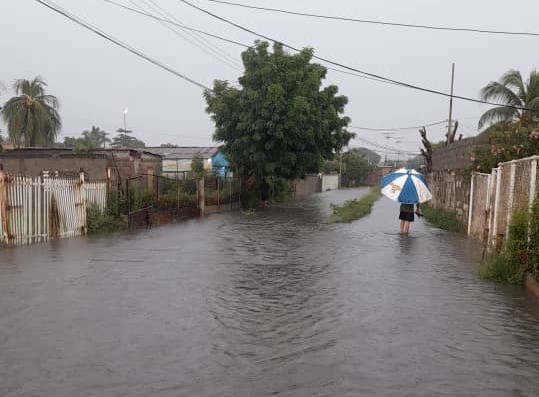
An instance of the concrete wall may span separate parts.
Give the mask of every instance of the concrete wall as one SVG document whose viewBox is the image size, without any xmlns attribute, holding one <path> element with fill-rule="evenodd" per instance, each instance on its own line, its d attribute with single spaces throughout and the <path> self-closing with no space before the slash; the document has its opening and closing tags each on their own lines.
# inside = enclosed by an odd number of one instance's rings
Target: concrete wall
<svg viewBox="0 0 539 397">
<path fill-rule="evenodd" d="M 469 169 L 474 164 L 472 159 L 475 151 L 488 146 L 488 137 L 483 137 L 477 138 L 468 138 L 455 142 L 450 145 L 433 150 L 433 171 L 456 170 Z"/>
<path fill-rule="evenodd" d="M 339 188 L 339 175 L 322 175 L 322 184 L 321 191 L 338 190 Z"/>
<path fill-rule="evenodd" d="M 470 175 L 461 170 L 456 171 L 439 171 L 431 173 L 427 177 L 428 184 L 433 197 L 429 204 L 435 208 L 443 209 L 454 213 L 463 224 L 467 226 L 468 218 L 468 209 L 470 190 Z"/>
<path fill-rule="evenodd" d="M 119 176 L 122 180 L 139 175 L 146 174 L 158 175 L 161 171 L 161 157 L 139 150 L 98 150 L 88 153 L 77 153 L 69 149 L 45 149 L 19 149 L 0 153 L 0 163 L 8 174 L 13 175 L 40 176 L 43 171 L 48 171 L 51 176 L 57 174 L 62 177 L 79 177 L 81 169 L 85 172 L 88 181 L 107 180 L 109 168 L 111 171 L 111 179 Z"/>
<path fill-rule="evenodd" d="M 23 175 L 35 177 L 41 175 L 43 171 L 49 171 L 50 176 L 57 174 L 61 177 L 79 177 L 81 169 L 85 172 L 89 181 L 104 180 L 107 178 L 107 165 L 108 161 L 105 155 L 99 154 L 75 154 L 70 151 L 45 150 L 39 151 L 14 150 L 0 153 L 0 164 L 2 164 L 4 171 L 11 175 Z"/>
<path fill-rule="evenodd" d="M 304 197 L 313 193 L 320 192 L 322 191 L 322 178 L 317 175 L 308 175 L 301 179 L 296 179 L 290 183 L 290 187 L 292 192 L 295 197 Z"/>
</svg>

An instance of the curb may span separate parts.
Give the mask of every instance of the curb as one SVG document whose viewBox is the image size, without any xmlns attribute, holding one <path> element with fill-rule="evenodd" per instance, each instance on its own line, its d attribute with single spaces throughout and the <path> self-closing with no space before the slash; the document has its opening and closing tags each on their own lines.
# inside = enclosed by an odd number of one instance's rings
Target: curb
<svg viewBox="0 0 539 397">
<path fill-rule="evenodd" d="M 525 283 L 526 287 L 534 294 L 535 294 L 538 299 L 539 297 L 539 284 L 537 280 L 528 272 L 526 272 Z"/>
</svg>

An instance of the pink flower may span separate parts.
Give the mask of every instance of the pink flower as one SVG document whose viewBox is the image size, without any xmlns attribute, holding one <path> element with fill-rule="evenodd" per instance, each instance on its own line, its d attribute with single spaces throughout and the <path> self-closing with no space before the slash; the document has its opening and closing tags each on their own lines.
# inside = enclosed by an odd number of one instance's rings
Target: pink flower
<svg viewBox="0 0 539 397">
<path fill-rule="evenodd" d="M 538 140 L 539 138 L 539 131 L 532 131 L 529 136 L 531 139 Z"/>
</svg>

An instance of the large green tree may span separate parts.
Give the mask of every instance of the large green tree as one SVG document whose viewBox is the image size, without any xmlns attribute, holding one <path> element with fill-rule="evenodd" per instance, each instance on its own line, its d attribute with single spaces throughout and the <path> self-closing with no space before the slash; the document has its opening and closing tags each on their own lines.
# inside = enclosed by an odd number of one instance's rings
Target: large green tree
<svg viewBox="0 0 539 397">
<path fill-rule="evenodd" d="M 534 123 L 534 119 L 539 116 L 539 72 L 533 69 L 528 79 L 524 81 L 520 72 L 515 70 L 509 70 L 497 81 L 492 81 L 480 91 L 481 100 L 502 102 L 505 106 L 498 106 L 490 109 L 483 114 L 479 121 L 479 129 L 500 122 L 508 123 L 518 121 L 521 125 L 526 126 Z M 531 111 L 522 111 L 513 107 L 529 109 Z"/>
<path fill-rule="evenodd" d="M 337 96 L 338 88 L 333 85 L 322 87 L 327 71 L 323 66 L 312 62 L 313 49 L 305 49 L 294 55 L 285 52 L 281 44 L 274 43 L 272 53 L 267 42 L 258 43 L 241 54 L 245 70 L 244 74 L 239 80 L 240 87 L 236 88 L 223 81 L 215 81 L 213 90 L 206 90 L 204 95 L 208 105 L 207 112 L 212 115 L 216 128 L 213 140 L 224 143 L 223 151 L 234 169 L 240 176 L 255 175 L 259 177 L 273 176 L 291 179 L 313 172 L 318 172 L 322 159 L 330 159 L 346 145 L 353 135 L 345 129 L 350 119 L 342 115 L 348 100 L 346 96 Z"/>
<path fill-rule="evenodd" d="M 59 103 L 56 97 L 45 93 L 46 84 L 41 77 L 37 77 L 32 80 L 26 80 L 24 79 L 16 80 L 13 86 L 16 96 L 8 100 L 5 104 L 2 110 L 2 115 L 4 120 L 7 124 L 9 138 L 12 143 L 18 146 L 45 146 L 52 145 L 61 127 L 61 119 L 58 112 L 59 108 Z"/>
</svg>

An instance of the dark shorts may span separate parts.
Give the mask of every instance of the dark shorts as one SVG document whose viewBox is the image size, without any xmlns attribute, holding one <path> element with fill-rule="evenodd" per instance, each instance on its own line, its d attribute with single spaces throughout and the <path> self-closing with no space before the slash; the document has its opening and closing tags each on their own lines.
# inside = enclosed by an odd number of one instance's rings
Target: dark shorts
<svg viewBox="0 0 539 397">
<path fill-rule="evenodd" d="M 411 222 L 414 222 L 414 213 L 412 212 L 400 212 L 399 217 L 400 220 Z"/>
</svg>

